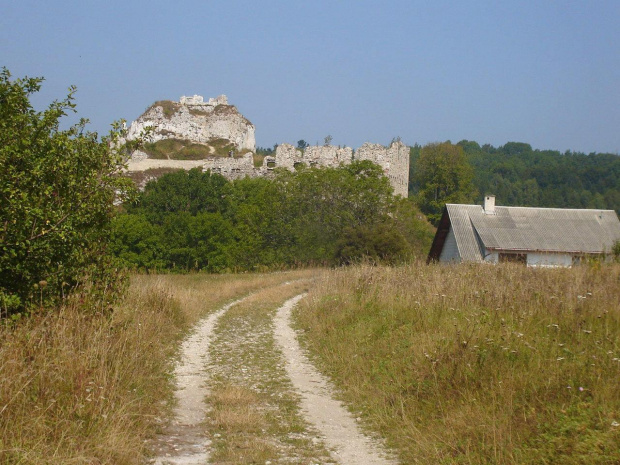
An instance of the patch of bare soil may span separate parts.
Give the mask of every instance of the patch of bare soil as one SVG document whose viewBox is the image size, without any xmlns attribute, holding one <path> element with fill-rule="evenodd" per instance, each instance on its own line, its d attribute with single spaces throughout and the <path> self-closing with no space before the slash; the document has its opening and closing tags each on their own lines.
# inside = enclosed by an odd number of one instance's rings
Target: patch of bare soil
<svg viewBox="0 0 620 465">
<path fill-rule="evenodd" d="M 329 385 L 327 380 L 315 369 L 306 356 L 298 343 L 295 332 L 291 327 L 290 322 L 292 309 L 305 295 L 301 294 L 285 302 L 283 306 L 279 308 L 275 320 L 275 340 L 286 357 L 285 369 L 295 388 L 301 397 L 301 406 L 304 416 L 316 429 L 322 433 L 322 438 L 328 448 L 332 450 L 333 457 L 340 463 L 348 465 L 385 465 L 398 463 L 387 455 L 386 450 L 377 442 L 362 433 L 353 417 L 333 395 L 333 390 Z"/>
</svg>

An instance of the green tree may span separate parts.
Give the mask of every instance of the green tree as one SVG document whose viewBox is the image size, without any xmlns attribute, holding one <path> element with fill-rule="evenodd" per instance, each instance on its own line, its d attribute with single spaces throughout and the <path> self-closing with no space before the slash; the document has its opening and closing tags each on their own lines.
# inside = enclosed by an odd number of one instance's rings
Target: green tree
<svg viewBox="0 0 620 465">
<path fill-rule="evenodd" d="M 117 175 L 122 166 L 125 152 L 118 142 L 121 136 L 120 124 L 115 124 L 109 135 L 100 139 L 97 134 L 85 130 L 86 119 L 66 130 L 60 130 L 60 118 L 75 110 L 74 97 L 75 88 L 71 87 L 65 100 L 52 102 L 43 112 L 34 111 L 29 97 L 40 89 L 42 78 L 12 79 L 8 69 L 3 69 L 0 75 L 0 308 L 5 315 L 25 309 L 30 304 L 43 298 L 54 300 L 88 277 L 103 289 L 117 284 L 114 273 L 110 273 L 107 246 L 110 222 L 114 211 L 113 203 L 119 192 L 124 191 L 128 183 Z M 42 289 L 34 289 L 41 283 Z"/>
<path fill-rule="evenodd" d="M 138 209 L 146 212 L 156 221 L 161 222 L 161 217 L 167 213 L 187 212 L 194 216 L 199 212 L 224 212 L 228 209 L 232 184 L 219 174 L 214 174 L 209 171 L 204 172 L 199 168 L 195 168 L 188 171 L 180 170 L 165 174 L 156 181 L 152 181 L 147 184 L 144 191 L 139 197 L 135 206 L 130 207 L 130 209 Z"/>
<path fill-rule="evenodd" d="M 309 145 L 305 140 L 301 139 L 302 140 L 297 141 L 297 148 L 301 150 L 305 150 Z"/>
<path fill-rule="evenodd" d="M 416 165 L 415 177 L 418 188 L 416 199 L 421 211 L 426 214 L 429 219 L 433 224 L 437 224 L 441 216 L 443 208 L 446 203 L 472 203 L 476 195 L 476 190 L 473 183 L 473 171 L 467 159 L 461 146 L 446 142 L 428 144 L 421 149 Z"/>
</svg>

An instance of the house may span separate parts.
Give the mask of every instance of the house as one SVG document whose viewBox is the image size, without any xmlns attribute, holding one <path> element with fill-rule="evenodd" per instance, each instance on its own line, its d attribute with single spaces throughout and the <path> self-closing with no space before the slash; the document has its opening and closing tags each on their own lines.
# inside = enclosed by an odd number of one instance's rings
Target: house
<svg viewBox="0 0 620 465">
<path fill-rule="evenodd" d="M 446 204 L 427 261 L 454 262 L 519 262 L 532 266 L 570 266 L 586 257 L 608 255 L 616 241 L 620 241 L 620 222 L 615 211 L 611 210 L 508 207 L 495 206 L 495 196 L 486 196 L 484 206 L 472 205 Z"/>
</svg>

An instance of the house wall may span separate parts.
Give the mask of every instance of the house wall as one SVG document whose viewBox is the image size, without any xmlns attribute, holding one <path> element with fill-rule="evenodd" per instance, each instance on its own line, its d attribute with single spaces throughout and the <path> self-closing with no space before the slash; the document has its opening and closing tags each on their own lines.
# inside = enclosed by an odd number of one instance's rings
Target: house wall
<svg viewBox="0 0 620 465">
<path fill-rule="evenodd" d="M 526 254 L 527 256 L 527 266 L 552 267 L 568 267 L 572 266 L 572 254 L 556 253 L 537 253 L 531 252 Z M 499 251 L 487 251 L 485 255 L 485 261 L 491 263 L 499 263 Z"/>
<path fill-rule="evenodd" d="M 572 255 L 564 253 L 527 253 L 527 266 L 554 267 L 568 267 L 572 266 Z"/>
<path fill-rule="evenodd" d="M 438 261 L 442 262 L 461 262 L 461 260 L 452 226 L 451 225 Z"/>
</svg>

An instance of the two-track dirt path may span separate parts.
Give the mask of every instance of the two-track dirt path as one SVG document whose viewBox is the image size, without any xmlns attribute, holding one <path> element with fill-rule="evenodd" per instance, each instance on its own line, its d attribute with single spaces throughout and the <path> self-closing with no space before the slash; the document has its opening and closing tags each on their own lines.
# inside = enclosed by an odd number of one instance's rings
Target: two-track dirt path
<svg viewBox="0 0 620 465">
<path fill-rule="evenodd" d="M 181 465 L 251 463 L 281 464 L 393 464 L 380 444 L 362 434 L 352 415 L 338 402 L 333 399 L 333 392 L 327 380 L 316 371 L 300 347 L 290 323 L 291 310 L 303 297 L 309 280 L 289 283 L 261 291 L 226 305 L 202 320 L 183 344 L 181 357 L 175 369 L 177 405 L 174 418 L 157 442 L 156 452 L 159 456 L 150 462 L 159 465 Z"/>
</svg>

